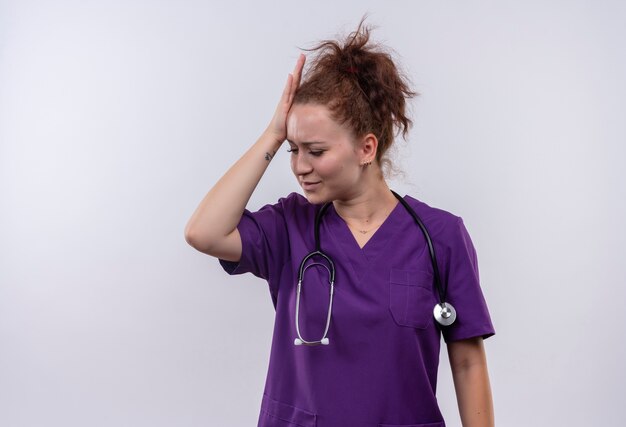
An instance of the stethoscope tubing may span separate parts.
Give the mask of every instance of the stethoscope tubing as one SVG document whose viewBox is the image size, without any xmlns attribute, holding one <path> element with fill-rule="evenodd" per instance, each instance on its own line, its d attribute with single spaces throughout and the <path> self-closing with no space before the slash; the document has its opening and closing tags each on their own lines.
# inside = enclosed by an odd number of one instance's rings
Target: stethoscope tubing
<svg viewBox="0 0 626 427">
<path fill-rule="evenodd" d="M 401 196 L 392 190 L 391 191 L 394 195 L 403 205 L 421 229 L 426 239 L 429 249 L 433 269 L 434 273 L 435 283 L 439 296 L 441 304 L 444 304 L 447 292 L 447 285 L 446 288 L 442 288 L 439 272 L 438 265 L 433 245 L 429 234 L 425 226 L 416 213 Z"/>
</svg>

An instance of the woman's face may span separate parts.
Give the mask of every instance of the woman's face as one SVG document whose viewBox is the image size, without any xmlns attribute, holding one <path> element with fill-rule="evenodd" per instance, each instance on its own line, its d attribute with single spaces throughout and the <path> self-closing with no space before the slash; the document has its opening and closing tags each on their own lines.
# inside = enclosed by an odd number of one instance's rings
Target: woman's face
<svg viewBox="0 0 626 427">
<path fill-rule="evenodd" d="M 331 119 L 329 110 L 325 106 L 317 104 L 293 104 L 287 118 L 287 140 L 290 147 L 291 167 L 309 202 L 316 204 L 339 199 L 346 199 L 356 192 L 362 169 L 360 165 L 361 157 L 353 141 L 351 132 Z"/>
</svg>

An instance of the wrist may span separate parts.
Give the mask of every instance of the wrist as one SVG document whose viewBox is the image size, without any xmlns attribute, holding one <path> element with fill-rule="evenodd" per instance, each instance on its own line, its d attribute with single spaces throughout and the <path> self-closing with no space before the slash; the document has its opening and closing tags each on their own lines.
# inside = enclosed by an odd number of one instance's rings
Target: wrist
<svg viewBox="0 0 626 427">
<path fill-rule="evenodd" d="M 285 138 L 278 135 L 269 128 L 267 128 L 263 133 L 261 137 L 261 139 L 265 140 L 267 144 L 269 144 L 271 148 L 275 149 L 276 151 L 281 146 L 285 139 Z"/>
<path fill-rule="evenodd" d="M 262 154 L 266 161 L 270 162 L 274 158 L 283 142 L 272 132 L 269 130 L 265 130 L 262 134 L 255 145 L 256 146 L 255 150 L 257 150 Z"/>
</svg>

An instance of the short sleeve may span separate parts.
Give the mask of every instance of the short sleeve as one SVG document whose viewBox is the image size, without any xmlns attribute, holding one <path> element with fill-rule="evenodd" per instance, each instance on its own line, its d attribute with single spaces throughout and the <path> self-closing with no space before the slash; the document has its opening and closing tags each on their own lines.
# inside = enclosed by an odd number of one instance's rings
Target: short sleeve
<svg viewBox="0 0 626 427">
<path fill-rule="evenodd" d="M 242 252 L 240 262 L 235 262 L 219 259 L 220 264 L 227 273 L 231 275 L 251 273 L 270 282 L 276 282 L 283 266 L 289 258 L 289 243 L 282 199 L 278 203 L 265 205 L 255 213 L 245 209 L 237 226 L 242 242 Z"/>
<path fill-rule="evenodd" d="M 480 336 L 485 339 L 495 334 L 495 330 L 492 323 L 486 302 L 480 286 L 477 254 L 468 232 L 461 217 L 457 217 L 447 237 L 447 259 L 445 263 L 444 284 L 447 288 L 447 295 L 446 300 L 453 305 L 457 313 L 457 318 L 453 324 L 442 328 L 442 332 L 445 342 L 456 341 Z"/>
</svg>

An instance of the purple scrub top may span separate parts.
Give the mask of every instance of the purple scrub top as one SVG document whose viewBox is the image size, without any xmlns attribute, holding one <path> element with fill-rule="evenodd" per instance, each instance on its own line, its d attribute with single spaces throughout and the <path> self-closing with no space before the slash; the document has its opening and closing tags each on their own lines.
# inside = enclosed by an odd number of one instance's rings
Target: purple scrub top
<svg viewBox="0 0 626 427">
<path fill-rule="evenodd" d="M 496 334 L 480 286 L 476 252 L 462 218 L 408 196 L 403 197 L 416 212 L 429 232 L 435 251 L 443 286 L 447 286 L 447 299 L 457 310 L 457 319 L 453 325 L 440 329 L 433 316 L 433 307 L 438 301 L 428 246 L 421 230 L 400 202 L 361 250 L 347 225 L 331 204 L 321 220 L 320 233 L 321 249 L 333 260 L 336 269 L 335 288 L 330 326 L 328 331 L 329 345 L 296 346 L 295 305 L 298 271 L 302 259 L 314 249 L 315 214 L 322 206 L 311 204 L 299 193 L 292 193 L 275 204 L 269 204 L 254 212 L 245 210 L 238 227 L 242 242 L 242 255 L 239 262 L 219 261 L 228 274 L 251 273 L 267 281 L 276 312 L 269 365 L 257 427 L 446 427 L 436 397 L 436 391 L 441 335 L 448 342 L 480 336 L 484 339 Z M 300 301 L 299 323 L 302 336 L 307 341 L 321 340 L 325 327 L 329 301 L 328 272 L 319 265 L 306 269 Z"/>
</svg>

